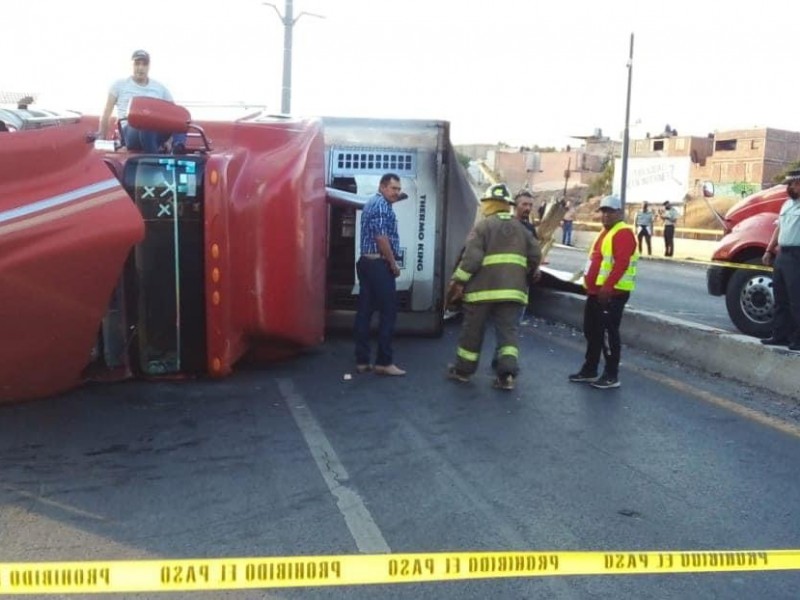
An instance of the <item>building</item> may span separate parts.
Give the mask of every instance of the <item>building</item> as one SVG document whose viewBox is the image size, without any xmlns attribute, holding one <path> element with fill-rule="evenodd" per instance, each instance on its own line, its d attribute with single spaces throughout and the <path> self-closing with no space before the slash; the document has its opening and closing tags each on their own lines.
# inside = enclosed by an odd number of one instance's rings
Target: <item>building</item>
<svg viewBox="0 0 800 600">
<path fill-rule="evenodd" d="M 656 136 L 632 140 L 629 151 L 626 200 L 631 203 L 646 201 L 659 204 L 666 200 L 679 204 L 689 197 L 698 197 L 704 181 L 713 181 L 719 196 L 743 196 L 774 185 L 774 178 L 800 157 L 800 133 L 768 128 L 754 128 L 738 130 L 719 131 L 704 137 L 679 136 L 670 130 Z M 614 190 L 618 193 L 621 188 L 621 158 L 615 162 Z"/>
<path fill-rule="evenodd" d="M 696 181 L 713 181 L 720 195 L 746 195 L 774 185 L 775 179 L 792 163 L 800 159 L 800 132 L 796 132 L 767 128 L 754 128 L 716 132 L 713 141 L 713 153 L 705 165 L 697 165 L 694 175 Z"/>
<path fill-rule="evenodd" d="M 525 188 L 537 192 L 546 192 L 586 186 L 603 171 L 608 162 L 621 153 L 621 142 L 613 141 L 603 136 L 601 130 L 596 130 L 591 136 L 572 136 L 584 142 L 584 146 L 575 148 L 569 147 L 561 151 L 540 151 L 523 147 L 519 148 L 493 147 L 486 150 L 483 161 L 495 179 L 506 182 L 514 191 Z M 476 147 L 459 147 L 458 151 L 469 155 Z M 482 184 L 487 182 L 478 175 L 478 182 Z M 480 173 L 478 169 L 473 169 L 472 174 Z"/>
</svg>

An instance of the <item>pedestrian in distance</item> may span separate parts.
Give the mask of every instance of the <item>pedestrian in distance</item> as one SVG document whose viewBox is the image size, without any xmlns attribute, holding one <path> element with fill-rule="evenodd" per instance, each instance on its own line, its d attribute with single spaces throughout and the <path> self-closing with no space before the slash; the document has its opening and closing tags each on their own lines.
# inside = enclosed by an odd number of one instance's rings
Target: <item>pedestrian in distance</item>
<svg viewBox="0 0 800 600">
<path fill-rule="evenodd" d="M 800 170 L 792 170 L 785 176 L 788 198 L 781 207 L 776 228 L 773 233 L 761 262 L 767 266 L 774 265 L 772 281 L 773 292 L 775 297 L 775 313 L 771 337 L 760 340 L 764 345 L 786 345 L 791 350 L 800 352 Z"/>
<path fill-rule="evenodd" d="M 664 233 L 665 255 L 667 257 L 672 257 L 674 253 L 674 244 L 675 228 L 679 215 L 677 210 L 669 201 L 665 201 L 660 215 L 664 223 Z"/>
<path fill-rule="evenodd" d="M 587 344 L 584 362 L 579 371 L 568 376 L 570 382 L 586 382 L 599 389 L 620 388 L 619 365 L 621 357 L 621 342 L 619 330 L 625 306 L 635 285 L 638 256 L 636 239 L 633 228 L 624 222 L 621 198 L 611 195 L 603 198 L 600 203 L 602 228 L 591 247 L 584 280 L 587 296 L 584 310 L 583 329 Z M 604 358 L 604 370 L 598 378 L 598 372 L 601 354 Z"/>
<path fill-rule="evenodd" d="M 562 219 L 562 244 L 568 246 L 572 246 L 572 240 L 573 224 L 576 212 L 570 200 L 564 200 L 564 206 L 566 210 Z"/>
<path fill-rule="evenodd" d="M 136 50 L 132 55 L 132 75 L 114 82 L 109 91 L 106 104 L 100 119 L 98 139 L 106 139 L 109 131 L 111 115 L 115 108 L 118 121 L 127 118 L 131 100 L 136 97 L 149 97 L 173 102 L 173 98 L 169 90 L 161 83 L 149 77 L 150 59 L 149 53 L 143 50 Z M 172 152 L 178 154 L 185 152 L 186 134 L 169 135 L 153 131 L 139 130 L 125 123 L 122 130 L 123 137 L 122 141 L 128 150 L 155 153 L 160 152 L 167 141 L 172 137 Z"/>
<path fill-rule="evenodd" d="M 447 378 L 466 384 L 477 369 L 486 326 L 489 319 L 494 323 L 497 345 L 496 354 L 497 362 L 494 388 L 513 391 L 519 370 L 518 319 L 520 306 L 526 306 L 528 301 L 528 288 L 541 260 L 541 252 L 538 243 L 529 230 L 508 211 L 512 198 L 507 186 L 501 183 L 489 187 L 481 201 L 481 210 L 485 218 L 478 222 L 468 236 L 462 258 L 452 277 L 447 298 L 463 300 L 464 319 L 457 347 L 455 363 L 448 366 Z"/>
<path fill-rule="evenodd" d="M 540 205 L 537 209 L 537 214 L 539 224 L 543 221 L 547 206 L 547 202 L 543 200 Z"/>
<path fill-rule="evenodd" d="M 357 373 L 365 373 L 372 370 L 377 374 L 392 376 L 403 376 L 407 372 L 394 364 L 392 342 L 397 314 L 396 279 L 402 273 L 398 262 L 400 254 L 398 227 L 393 204 L 408 196 L 403 194 L 399 176 L 394 173 L 386 173 L 381 177 L 378 191 L 364 206 L 361 217 L 360 236 L 360 256 L 355 266 L 359 282 L 359 292 L 354 331 L 356 367 Z M 371 318 L 376 309 L 379 313 L 377 356 L 373 367 L 371 361 L 370 332 Z"/>
<path fill-rule="evenodd" d="M 649 207 L 649 203 L 645 201 L 642 205 L 641 210 L 636 213 L 635 220 L 635 228 L 637 233 L 638 249 L 640 256 L 643 251 L 643 239 L 646 243 L 648 256 L 652 255 L 652 247 L 651 243 L 654 221 L 654 213 Z"/>
</svg>

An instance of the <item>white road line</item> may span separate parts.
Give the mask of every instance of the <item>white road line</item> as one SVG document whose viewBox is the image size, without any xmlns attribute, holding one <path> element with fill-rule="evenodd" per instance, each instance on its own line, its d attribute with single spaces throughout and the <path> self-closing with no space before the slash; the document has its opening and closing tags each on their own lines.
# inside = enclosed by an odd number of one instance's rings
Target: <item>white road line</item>
<svg viewBox="0 0 800 600">
<path fill-rule="evenodd" d="M 295 391 L 293 382 L 289 379 L 279 379 L 278 387 L 298 426 L 301 431 L 321 474 L 331 493 L 337 500 L 337 505 L 360 552 L 370 554 L 392 552 L 358 492 L 346 485 L 350 477 L 336 454 L 328 439 L 301 395 Z"/>
</svg>

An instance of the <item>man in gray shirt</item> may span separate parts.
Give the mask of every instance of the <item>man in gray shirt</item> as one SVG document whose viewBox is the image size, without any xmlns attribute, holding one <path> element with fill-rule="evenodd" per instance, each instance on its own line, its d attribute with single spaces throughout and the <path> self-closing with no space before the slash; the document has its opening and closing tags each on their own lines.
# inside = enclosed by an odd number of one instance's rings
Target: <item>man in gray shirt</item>
<svg viewBox="0 0 800 600">
<path fill-rule="evenodd" d="M 665 201 L 663 204 L 664 209 L 660 212 L 664 223 L 664 232 L 665 254 L 666 257 L 672 257 L 674 253 L 674 244 L 675 226 L 679 217 L 678 211 L 673 207 L 669 201 Z"/>
<path fill-rule="evenodd" d="M 652 255 L 651 239 L 654 221 L 654 213 L 649 209 L 649 205 L 647 201 L 643 202 L 641 210 L 636 213 L 635 220 L 635 229 L 637 233 L 638 247 L 639 254 L 641 255 L 643 250 L 643 240 L 646 241 L 648 255 Z"/>
<path fill-rule="evenodd" d="M 143 50 L 136 50 L 131 57 L 133 62 L 133 73 L 130 77 L 116 81 L 110 88 L 106 105 L 100 120 L 98 138 L 107 139 L 111 114 L 116 107 L 117 119 L 123 119 L 127 117 L 130 103 L 134 97 L 151 97 L 173 102 L 172 96 L 167 88 L 159 82 L 149 77 L 150 54 Z M 171 136 L 157 132 L 139 130 L 129 125 L 123 126 L 124 145 L 130 150 L 136 150 L 156 154 Z M 173 139 L 173 152 L 182 153 L 185 148 L 186 134 L 174 134 Z"/>
</svg>

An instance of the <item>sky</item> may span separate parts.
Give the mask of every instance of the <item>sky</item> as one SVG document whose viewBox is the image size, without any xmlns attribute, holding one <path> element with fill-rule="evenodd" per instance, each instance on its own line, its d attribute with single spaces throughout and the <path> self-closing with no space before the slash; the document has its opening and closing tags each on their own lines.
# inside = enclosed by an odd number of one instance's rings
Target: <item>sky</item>
<svg viewBox="0 0 800 600">
<path fill-rule="evenodd" d="M 634 34 L 630 127 L 632 138 L 661 132 L 667 123 L 681 135 L 703 136 L 712 131 L 763 126 L 800 131 L 797 92 L 782 81 L 793 81 L 797 41 L 781 26 L 798 11 L 785 2 L 732 3 L 707 0 L 636 1 L 558 0 L 294 0 L 294 16 L 304 11 L 325 17 L 302 16 L 293 27 L 292 113 L 301 116 L 327 115 L 448 120 L 454 143 L 499 143 L 561 147 L 597 130 L 621 140 L 625 119 L 630 41 Z M 68 108 L 91 114 L 101 113 L 111 82 L 130 75 L 132 51 L 141 47 L 152 54 L 150 76 L 167 85 L 178 103 L 249 103 L 280 112 L 284 29 L 275 9 L 259 0 L 30 0 L 3 3 L 3 33 L 0 37 L 0 91 L 35 91 L 43 108 Z M 285 0 L 273 0 L 282 13 Z M 199 118 L 204 109 L 189 108 Z"/>
</svg>

